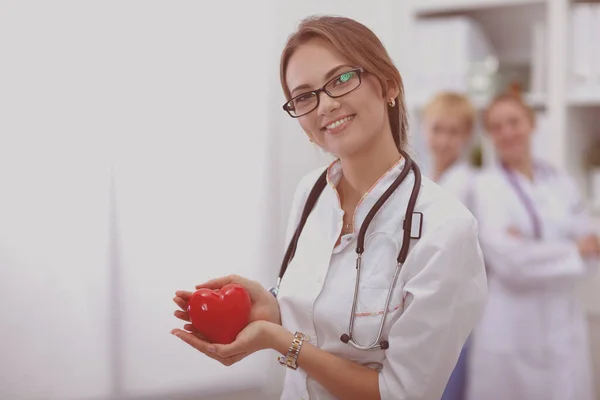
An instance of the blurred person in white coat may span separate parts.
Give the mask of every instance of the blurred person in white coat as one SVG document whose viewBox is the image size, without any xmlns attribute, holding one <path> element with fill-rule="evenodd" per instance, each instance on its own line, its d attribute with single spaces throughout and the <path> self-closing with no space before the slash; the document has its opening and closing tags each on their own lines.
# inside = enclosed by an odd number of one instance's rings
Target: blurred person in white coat
<svg viewBox="0 0 600 400">
<path fill-rule="evenodd" d="M 470 209 L 472 204 L 471 191 L 477 171 L 471 167 L 466 157 L 470 141 L 472 137 L 476 115 L 476 111 L 469 99 L 464 95 L 454 92 L 440 92 L 426 106 L 424 112 L 424 127 L 427 146 L 431 159 L 429 175 L 435 182 L 454 196 Z M 463 348 L 443 394 L 442 400 L 465 400 L 467 373 L 467 360 L 469 341 L 467 341 Z"/>
<path fill-rule="evenodd" d="M 470 350 L 468 400 L 593 400 L 593 392 L 590 353 L 586 315 L 579 302 L 576 289 L 579 283 L 593 274 L 597 267 L 600 246 L 575 183 L 566 173 L 532 157 L 532 135 L 534 131 L 535 114 L 518 95 L 509 93 L 501 95 L 492 102 L 485 114 L 486 128 L 500 162 L 479 175 L 474 188 L 475 211 L 480 225 L 480 237 L 489 277 L 489 300 L 482 323 L 476 328 Z"/>
<path fill-rule="evenodd" d="M 475 108 L 467 97 L 459 93 L 451 92 L 443 92 L 436 95 L 425 107 L 423 121 L 427 147 L 431 160 L 427 175 L 435 182 L 460 200 L 463 204 L 469 208 L 471 203 L 470 194 L 476 171 L 468 162 L 467 154 L 473 133 L 476 114 Z"/>
<path fill-rule="evenodd" d="M 439 400 L 465 341 L 483 311 L 487 290 L 483 257 L 477 241 L 477 222 L 467 208 L 424 176 L 406 153 L 407 115 L 401 76 L 377 36 L 365 26 L 349 18 L 325 16 L 306 19 L 288 40 L 282 54 L 280 76 L 286 99 L 282 110 L 298 121 L 310 141 L 337 157 L 334 162 L 307 174 L 298 184 L 292 206 L 287 237 L 288 248 L 275 287 L 269 291 L 256 281 L 230 275 L 197 286 L 217 289 L 230 282 L 242 284 L 249 292 L 252 302 L 251 322 L 231 344 L 208 343 L 189 323 L 172 333 L 203 354 L 229 366 L 255 352 L 272 348 L 280 354 L 279 362 L 286 371 L 281 399 L 341 400 L 400 399 Z M 231 227 L 232 255 L 223 255 L 223 265 L 244 262 L 244 255 L 235 254 L 235 241 L 240 239 L 238 226 Z M 174 301 L 180 307 L 175 316 L 188 322 L 186 310 L 190 291 L 177 291 Z M 244 93 L 236 104 L 243 107 L 243 102 L 255 99 Z"/>
</svg>

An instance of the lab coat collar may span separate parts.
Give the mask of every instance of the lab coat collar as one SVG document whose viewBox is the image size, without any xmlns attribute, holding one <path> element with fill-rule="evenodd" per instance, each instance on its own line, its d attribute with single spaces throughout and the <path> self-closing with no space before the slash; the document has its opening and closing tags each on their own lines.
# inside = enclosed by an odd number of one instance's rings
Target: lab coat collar
<svg viewBox="0 0 600 400">
<path fill-rule="evenodd" d="M 454 173 L 464 169 L 468 169 L 470 167 L 469 166 L 468 162 L 462 159 L 458 159 L 448 167 L 446 169 L 441 175 L 436 183 L 440 184 L 452 177 Z"/>
<path fill-rule="evenodd" d="M 542 181 L 551 178 L 555 176 L 556 172 L 555 168 L 550 164 L 540 160 L 533 160 L 533 175 L 534 177 L 533 182 L 531 181 L 525 176 L 520 172 L 511 168 L 507 167 L 500 161 L 498 162 L 497 167 L 500 171 L 506 173 L 506 170 L 515 175 L 519 181 L 519 182 L 527 187 L 533 185 L 538 181 Z"/>
<path fill-rule="evenodd" d="M 377 201 L 398 176 L 401 172 L 405 164 L 405 159 L 403 158 L 397 162 L 377 180 L 375 184 L 365 193 L 359 202 L 354 213 L 354 231 L 353 235 L 357 234 L 368 213 Z M 342 219 L 344 212 L 341 207 L 339 194 L 337 190 L 337 186 L 343 173 L 340 160 L 338 159 L 331 164 L 328 169 L 327 178 L 328 185 L 333 192 L 335 197 L 337 197 L 337 203 L 335 206 L 335 214 L 339 221 Z M 413 174 L 409 174 L 401 185 L 397 190 L 399 191 L 408 184 L 410 185 L 414 178 Z"/>
</svg>

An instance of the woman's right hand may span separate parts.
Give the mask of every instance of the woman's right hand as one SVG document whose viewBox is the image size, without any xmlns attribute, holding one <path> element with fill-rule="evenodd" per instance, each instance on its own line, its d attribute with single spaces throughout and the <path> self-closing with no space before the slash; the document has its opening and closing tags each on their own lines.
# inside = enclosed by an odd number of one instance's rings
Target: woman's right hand
<svg viewBox="0 0 600 400">
<path fill-rule="evenodd" d="M 577 241 L 577 247 L 581 256 L 585 258 L 588 257 L 600 257 L 600 243 L 596 235 L 589 235 L 582 238 Z"/>
<path fill-rule="evenodd" d="M 250 322 L 261 320 L 268 321 L 276 324 L 281 325 L 279 306 L 276 298 L 259 283 L 242 277 L 237 275 L 229 275 L 223 277 L 217 278 L 201 284 L 196 285 L 196 290 L 203 288 L 217 290 L 228 284 L 238 284 L 244 287 L 250 296 L 252 305 L 250 317 Z M 187 313 L 187 305 L 192 292 L 186 291 L 176 291 L 176 297 L 172 300 L 182 309 L 175 311 L 175 316 L 185 321 L 189 321 L 189 317 Z"/>
</svg>

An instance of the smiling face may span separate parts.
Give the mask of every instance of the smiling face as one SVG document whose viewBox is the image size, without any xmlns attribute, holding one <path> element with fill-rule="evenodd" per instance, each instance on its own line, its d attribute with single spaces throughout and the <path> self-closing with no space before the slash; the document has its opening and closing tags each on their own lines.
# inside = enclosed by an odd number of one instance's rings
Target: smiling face
<svg viewBox="0 0 600 400">
<path fill-rule="evenodd" d="M 335 88 L 341 88 L 345 85 L 357 83 L 356 79 L 360 79 L 360 84 L 355 89 L 340 97 L 333 98 L 323 91 L 319 93 L 319 104 L 314 110 L 298 118 L 300 124 L 310 139 L 324 149 L 340 158 L 350 157 L 364 151 L 375 145 L 394 145 L 387 113 L 387 102 L 399 94 L 390 92 L 388 97 L 382 96 L 382 87 L 376 77 L 370 73 L 355 71 L 359 66 L 353 65 L 326 41 L 314 38 L 299 46 L 289 59 L 286 72 L 286 83 L 292 99 L 304 93 L 296 107 L 301 107 L 304 101 L 310 101 L 310 91 L 319 89 L 327 84 L 326 89 L 335 94 Z"/>
<path fill-rule="evenodd" d="M 437 163 L 441 165 L 448 166 L 457 160 L 466 146 L 470 137 L 470 130 L 463 118 L 459 115 L 448 113 L 438 113 L 428 116 L 425 121 L 427 145 Z"/>
<path fill-rule="evenodd" d="M 498 102 L 492 106 L 488 112 L 486 125 L 496 151 L 501 160 L 509 164 L 512 164 L 530 156 L 531 139 L 534 127 L 532 119 L 525 108 L 516 102 L 509 100 L 504 100 Z"/>
</svg>

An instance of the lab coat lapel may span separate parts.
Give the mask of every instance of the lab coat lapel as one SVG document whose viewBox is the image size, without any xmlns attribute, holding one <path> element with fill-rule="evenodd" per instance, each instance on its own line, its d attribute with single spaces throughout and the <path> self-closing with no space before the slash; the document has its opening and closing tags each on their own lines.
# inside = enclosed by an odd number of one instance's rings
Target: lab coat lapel
<svg viewBox="0 0 600 400">
<path fill-rule="evenodd" d="M 337 199 L 331 187 L 326 186 L 318 202 L 307 220 L 299 239 L 295 255 L 287 270 L 281 285 L 285 287 L 286 295 L 294 297 L 301 301 L 303 305 L 309 308 L 312 314 L 314 302 L 322 289 L 329 265 L 332 252 L 336 242 L 340 218 L 334 203 Z"/>
<path fill-rule="evenodd" d="M 355 220 L 355 227 L 356 233 L 360 230 L 368 214 L 383 194 L 392 184 L 399 175 L 404 167 L 405 161 L 402 160 L 385 173 L 380 179 L 365 195 L 361 200 L 356 211 Z M 404 193 L 407 187 L 411 188 L 414 181 L 414 176 L 412 170 L 401 184 L 380 209 L 369 226 L 367 232 L 367 236 L 371 233 L 376 230 L 376 226 L 382 227 L 387 225 L 387 219 L 381 217 L 388 208 L 387 203 L 398 201 L 398 196 Z"/>
<path fill-rule="evenodd" d="M 495 169 L 499 177 L 498 182 L 500 182 L 505 186 L 503 192 L 507 194 L 498 196 L 498 201 L 504 203 L 509 202 L 510 206 L 502 206 L 510 210 L 511 220 L 506 222 L 507 227 L 515 228 L 520 232 L 528 237 L 533 238 L 536 236 L 534 222 L 532 218 L 532 212 L 536 213 L 534 217 L 538 220 L 540 232 L 543 236 L 542 226 L 536 205 L 533 202 L 531 187 L 530 183 L 517 173 L 513 173 L 512 178 L 516 182 L 511 182 L 511 176 L 500 166 Z M 531 211 L 524 200 L 523 194 L 531 207 Z"/>
</svg>

